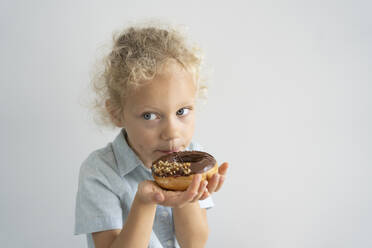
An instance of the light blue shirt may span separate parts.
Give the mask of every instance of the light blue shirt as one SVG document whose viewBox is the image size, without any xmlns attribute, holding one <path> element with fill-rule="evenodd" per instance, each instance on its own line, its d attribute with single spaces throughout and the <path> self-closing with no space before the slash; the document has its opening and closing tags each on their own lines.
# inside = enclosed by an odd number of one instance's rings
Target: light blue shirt
<svg viewBox="0 0 372 248">
<path fill-rule="evenodd" d="M 82 164 L 80 168 L 78 190 L 76 198 L 75 225 L 74 235 L 86 233 L 88 248 L 94 248 L 94 243 L 92 237 L 93 232 L 116 229 L 121 229 L 126 220 L 139 183 L 144 180 L 153 180 L 151 170 L 145 167 L 143 163 L 128 145 L 125 136 L 126 134 L 123 128 L 114 141 L 103 148 L 92 152 Z M 175 237 L 175 233 L 172 212 L 172 208 L 158 205 L 156 211 L 152 232 L 149 244 L 149 248 L 179 247 Z M 203 201 L 199 201 L 200 207 L 205 208 L 209 208 L 214 205 L 211 196 Z M 202 147 L 192 142 L 186 150 L 202 150 Z"/>
</svg>

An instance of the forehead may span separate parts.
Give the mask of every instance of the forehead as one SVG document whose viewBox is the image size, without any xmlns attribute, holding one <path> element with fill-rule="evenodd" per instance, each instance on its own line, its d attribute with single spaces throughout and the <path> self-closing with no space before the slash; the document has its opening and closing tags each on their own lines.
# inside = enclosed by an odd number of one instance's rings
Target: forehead
<svg viewBox="0 0 372 248">
<path fill-rule="evenodd" d="M 126 106 L 135 109 L 140 109 L 146 107 L 151 107 L 163 110 L 164 111 L 179 107 L 184 104 L 191 104 L 194 102 L 196 94 L 196 88 L 194 76 L 193 74 L 189 72 L 179 65 L 175 63 L 169 63 L 164 65 L 162 69 L 154 78 L 154 79 L 143 82 L 138 88 L 129 88 L 129 93 L 126 98 Z"/>
</svg>

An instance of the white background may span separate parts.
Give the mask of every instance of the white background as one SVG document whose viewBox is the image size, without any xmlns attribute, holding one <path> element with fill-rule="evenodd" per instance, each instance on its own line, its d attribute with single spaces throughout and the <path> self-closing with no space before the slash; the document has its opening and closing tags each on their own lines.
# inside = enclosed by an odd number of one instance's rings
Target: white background
<svg viewBox="0 0 372 248">
<path fill-rule="evenodd" d="M 85 236 L 73 236 L 75 198 L 80 164 L 93 150 L 103 147 L 116 136 L 117 131 L 100 132 L 91 121 L 90 113 L 81 105 L 95 60 L 99 55 L 99 47 L 110 42 L 112 33 L 124 27 L 128 22 L 154 17 L 189 27 L 191 37 L 204 48 L 208 64 L 214 68 L 209 100 L 200 113 L 195 139 L 221 162 L 228 161 L 231 166 L 225 186 L 215 197 L 216 206 L 208 212 L 211 231 L 207 247 L 260 247 L 264 248 L 333 247 L 372 247 L 372 167 L 372 102 L 371 97 L 372 72 L 372 5 L 369 1 L 216 1 L 7 1 L 0 2 L 0 150 L 1 154 L 0 193 L 0 247 L 85 247 Z"/>
</svg>

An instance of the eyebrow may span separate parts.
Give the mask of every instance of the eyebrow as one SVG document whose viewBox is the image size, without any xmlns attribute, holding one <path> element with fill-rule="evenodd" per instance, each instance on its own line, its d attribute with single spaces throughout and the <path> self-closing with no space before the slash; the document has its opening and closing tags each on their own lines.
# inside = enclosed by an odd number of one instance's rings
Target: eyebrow
<svg viewBox="0 0 372 248">
<path fill-rule="evenodd" d="M 134 109 L 137 111 L 145 109 L 157 111 L 155 112 L 161 112 L 161 110 L 159 108 L 147 105 L 137 105 Z M 185 102 L 180 104 L 179 103 L 178 108 L 184 107 L 187 107 L 195 105 L 195 103 L 193 102 Z"/>
</svg>

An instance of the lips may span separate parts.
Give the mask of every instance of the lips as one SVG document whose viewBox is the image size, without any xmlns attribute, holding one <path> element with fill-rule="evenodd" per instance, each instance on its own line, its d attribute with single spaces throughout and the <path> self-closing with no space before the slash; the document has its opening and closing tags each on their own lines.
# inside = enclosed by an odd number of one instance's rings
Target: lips
<svg viewBox="0 0 372 248">
<path fill-rule="evenodd" d="M 170 149 L 159 149 L 158 151 L 165 154 L 169 154 L 175 152 L 177 152 L 181 150 L 180 148 L 172 148 Z"/>
<path fill-rule="evenodd" d="M 166 154 L 168 154 L 179 151 L 177 150 L 157 150 L 160 152 Z"/>
</svg>

